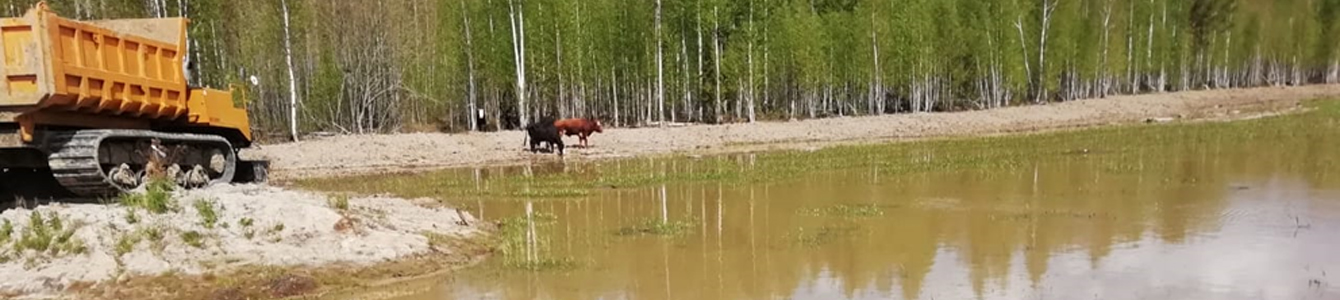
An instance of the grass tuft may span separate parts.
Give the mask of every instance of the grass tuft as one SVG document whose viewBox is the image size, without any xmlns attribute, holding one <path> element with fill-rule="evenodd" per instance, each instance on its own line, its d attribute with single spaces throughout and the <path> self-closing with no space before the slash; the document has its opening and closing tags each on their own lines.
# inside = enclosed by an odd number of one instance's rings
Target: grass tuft
<svg viewBox="0 0 1340 300">
<path fill-rule="evenodd" d="M 204 236 L 200 232 L 194 231 L 181 232 L 180 237 L 184 243 L 193 247 L 198 248 L 203 248 L 204 244 L 203 243 Z"/>
<path fill-rule="evenodd" d="M 825 217 L 840 217 L 844 218 L 863 217 L 872 217 L 885 215 L 880 206 L 873 204 L 839 204 L 831 206 L 818 208 L 802 209 L 799 213 L 806 216 Z"/>
<path fill-rule="evenodd" d="M 824 245 L 836 239 L 849 236 L 858 229 L 851 225 L 825 225 L 815 229 L 808 229 L 801 227 L 791 233 L 787 234 L 786 238 L 800 245 L 814 247 Z"/>
<path fill-rule="evenodd" d="M 195 201 L 193 205 L 201 219 L 201 226 L 212 229 L 217 223 L 219 218 L 218 213 L 218 205 L 216 200 L 210 199 L 202 199 Z"/>
<path fill-rule="evenodd" d="M 349 202 L 351 198 L 347 195 L 343 194 L 338 194 L 329 197 L 328 201 L 331 207 L 337 210 L 342 211 L 347 211 L 350 206 Z"/>
<path fill-rule="evenodd" d="M 664 221 L 657 219 L 651 219 L 631 226 L 620 228 L 616 234 L 625 236 L 632 235 L 647 235 L 670 236 L 678 236 L 686 233 L 697 223 L 690 221 Z"/>
<path fill-rule="evenodd" d="M 121 195 L 118 199 L 121 204 L 128 207 L 138 207 L 155 214 L 161 214 L 178 210 L 172 197 L 172 192 L 175 186 L 171 181 L 164 179 L 153 179 L 147 184 L 144 193 L 126 193 Z"/>
</svg>

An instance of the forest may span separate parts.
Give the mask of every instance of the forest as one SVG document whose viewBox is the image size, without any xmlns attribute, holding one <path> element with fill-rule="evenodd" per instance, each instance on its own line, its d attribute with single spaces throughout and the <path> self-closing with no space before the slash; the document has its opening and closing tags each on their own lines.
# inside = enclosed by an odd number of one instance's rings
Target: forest
<svg viewBox="0 0 1340 300">
<path fill-rule="evenodd" d="M 594 117 L 614 127 L 656 126 L 673 123 L 718 123 L 979 109 L 1141 93 L 1340 82 L 1340 0 L 391 0 L 51 0 L 47 3 L 62 16 L 81 20 L 185 16 L 190 19 L 188 50 L 194 86 L 233 87 L 245 92 L 254 127 L 270 141 L 297 139 L 311 132 L 354 133 L 510 130 L 541 116 Z M 0 11 L 7 17 L 21 15 L 38 0 L 0 0 Z M 487 122 L 473 121 L 481 109 Z"/>
</svg>

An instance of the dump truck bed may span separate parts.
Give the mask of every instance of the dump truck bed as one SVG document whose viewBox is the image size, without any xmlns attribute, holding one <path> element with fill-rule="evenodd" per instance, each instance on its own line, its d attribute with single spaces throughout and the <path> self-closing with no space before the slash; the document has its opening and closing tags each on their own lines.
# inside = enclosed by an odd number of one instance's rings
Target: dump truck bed
<svg viewBox="0 0 1340 300">
<path fill-rule="evenodd" d="M 18 113 L 10 122 L 18 122 L 23 141 L 31 141 L 34 127 L 42 125 L 84 128 L 147 129 L 169 129 L 173 131 L 200 132 L 237 131 L 229 139 L 242 147 L 250 143 L 250 130 L 245 110 L 236 107 L 230 91 L 206 89 L 190 89 L 183 68 L 188 20 L 183 18 L 127 19 L 84 21 L 64 19 L 40 4 L 21 17 L 0 19 L 0 63 L 0 113 Z"/>
<path fill-rule="evenodd" d="M 182 67 L 186 20 L 181 18 L 120 20 L 85 23 L 61 18 L 43 9 L 34 9 L 23 17 L 0 20 L 0 45 L 3 49 L 4 84 L 0 84 L 0 110 L 15 111 L 43 109 L 86 112 L 104 115 L 131 115 L 138 118 L 159 119 L 177 118 L 185 113 L 188 92 Z"/>
</svg>

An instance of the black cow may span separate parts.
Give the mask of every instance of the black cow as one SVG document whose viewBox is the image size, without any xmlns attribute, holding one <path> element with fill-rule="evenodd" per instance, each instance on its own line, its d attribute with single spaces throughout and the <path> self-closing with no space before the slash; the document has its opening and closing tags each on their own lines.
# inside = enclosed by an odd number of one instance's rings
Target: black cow
<svg viewBox="0 0 1340 300">
<path fill-rule="evenodd" d="M 538 151 L 536 147 L 542 142 L 548 143 L 548 147 L 552 152 L 552 147 L 557 146 L 559 155 L 562 156 L 564 152 L 564 145 L 557 127 L 555 125 L 555 118 L 547 117 L 525 126 L 529 141 L 529 150 L 533 153 Z"/>
</svg>

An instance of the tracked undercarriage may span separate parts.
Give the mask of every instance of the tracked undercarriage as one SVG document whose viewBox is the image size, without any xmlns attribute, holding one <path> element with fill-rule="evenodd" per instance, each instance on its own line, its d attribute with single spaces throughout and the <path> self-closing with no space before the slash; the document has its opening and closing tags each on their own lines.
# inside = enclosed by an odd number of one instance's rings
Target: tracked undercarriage
<svg viewBox="0 0 1340 300">
<path fill-rule="evenodd" d="M 234 92 L 234 84 L 222 89 L 192 85 L 186 18 L 77 20 L 60 17 L 42 1 L 21 16 L 1 19 L 0 56 L 0 198 L 34 186 L 52 182 L 73 194 L 88 197 L 104 197 L 141 186 L 150 178 L 165 178 L 178 186 L 193 187 L 237 181 L 264 181 L 266 163 L 239 160 L 237 149 L 249 147 L 253 142 L 245 90 Z"/>
<path fill-rule="evenodd" d="M 217 135 L 161 132 L 129 129 L 88 129 L 84 130 L 44 130 L 34 142 L 20 147 L 0 147 L 6 151 L 0 154 L 10 161 L 7 165 L 11 168 L 48 169 L 59 185 L 72 194 L 85 197 L 103 197 L 134 189 L 146 183 L 156 174 L 178 186 L 192 188 L 231 182 L 260 182 L 266 180 L 266 163 L 259 161 L 244 161 L 239 159 L 236 151 L 227 139 Z M 0 131 L 0 137 L 7 136 Z"/>
</svg>

